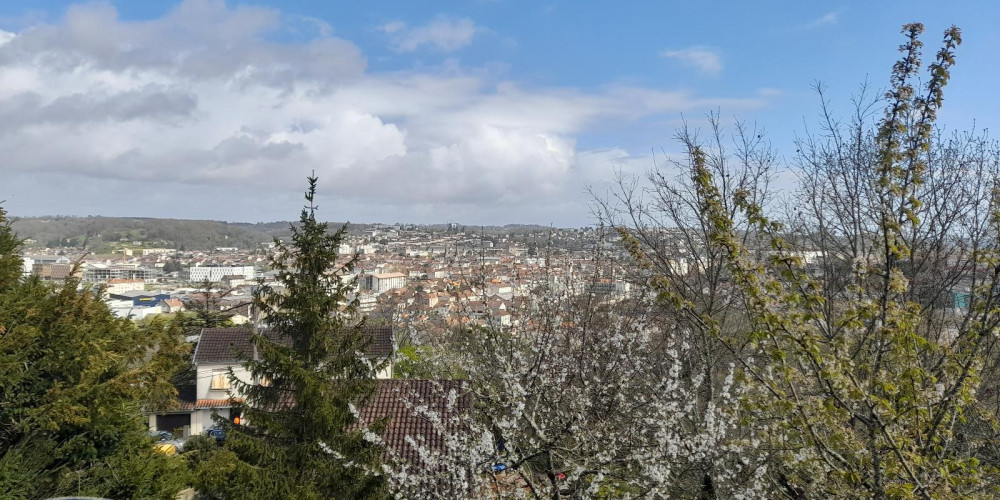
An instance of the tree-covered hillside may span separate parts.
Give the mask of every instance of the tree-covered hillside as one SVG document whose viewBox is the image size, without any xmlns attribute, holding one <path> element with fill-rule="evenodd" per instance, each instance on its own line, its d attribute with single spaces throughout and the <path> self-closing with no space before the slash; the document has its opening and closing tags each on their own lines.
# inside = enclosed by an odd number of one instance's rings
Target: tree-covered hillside
<svg viewBox="0 0 1000 500">
<path fill-rule="evenodd" d="M 290 222 L 284 221 L 253 223 L 198 220 L 93 216 L 83 217 L 57 216 L 11 217 L 13 230 L 26 240 L 25 248 L 72 248 L 100 253 L 109 252 L 122 247 L 151 247 L 190 250 L 210 250 L 218 247 L 255 248 L 276 238 L 290 237 Z M 546 233 L 552 228 L 532 225 L 480 226 L 463 226 L 459 231 L 493 237 L 508 235 L 524 238 L 534 237 L 539 242 L 544 242 Z M 422 230 L 446 232 L 448 225 L 414 225 Z M 347 224 L 350 232 L 360 231 L 381 225 L 359 224 Z M 329 222 L 338 227 L 342 222 Z"/>
<path fill-rule="evenodd" d="M 109 251 L 117 247 L 130 246 L 161 247 L 194 250 L 222 247 L 252 248 L 288 233 L 288 222 L 279 222 L 260 224 L 229 223 L 220 221 L 140 218 L 96 217 L 26 217 L 14 219 L 12 226 L 18 234 L 30 239 L 28 246 L 41 247 L 66 247 L 86 249 L 97 252 Z"/>
</svg>

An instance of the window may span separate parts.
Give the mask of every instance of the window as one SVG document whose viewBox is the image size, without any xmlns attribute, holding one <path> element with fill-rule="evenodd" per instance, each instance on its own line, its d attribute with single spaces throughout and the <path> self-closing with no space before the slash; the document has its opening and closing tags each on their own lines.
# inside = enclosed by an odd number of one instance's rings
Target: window
<svg viewBox="0 0 1000 500">
<path fill-rule="evenodd" d="M 225 370 L 213 370 L 210 389 L 213 390 L 226 390 L 230 388 L 230 382 L 228 374 Z"/>
</svg>

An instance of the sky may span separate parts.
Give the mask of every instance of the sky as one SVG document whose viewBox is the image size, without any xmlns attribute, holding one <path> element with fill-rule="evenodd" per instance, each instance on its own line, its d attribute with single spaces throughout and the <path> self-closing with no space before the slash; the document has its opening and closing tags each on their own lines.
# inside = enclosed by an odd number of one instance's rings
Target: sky
<svg viewBox="0 0 1000 500">
<path fill-rule="evenodd" d="M 521 1 L 505 0 L 333 2 L 324 0 L 188 1 L 139 0 L 83 3 L 49 0 L 0 1 L 0 200 L 10 215 L 91 215 L 180 218 L 254 222 L 297 219 L 308 174 L 318 175 L 320 218 L 350 222 L 499 224 L 522 223 L 575 227 L 593 224 L 591 192 L 606 193 L 617 174 L 641 177 L 682 150 L 673 137 L 681 125 L 704 129 L 707 113 L 718 113 L 730 131 L 737 120 L 761 129 L 783 162 L 791 163 L 795 139 L 815 129 L 821 109 L 813 86 L 822 81 L 833 111 L 848 117 L 852 97 L 865 80 L 876 90 L 886 86 L 905 22 L 924 22 L 927 58 L 935 51 L 946 27 L 958 24 L 964 34 L 938 123 L 955 130 L 997 128 L 1000 109 L 997 93 L 1000 2 L 881 1 L 847 2 L 755 1 Z"/>
</svg>

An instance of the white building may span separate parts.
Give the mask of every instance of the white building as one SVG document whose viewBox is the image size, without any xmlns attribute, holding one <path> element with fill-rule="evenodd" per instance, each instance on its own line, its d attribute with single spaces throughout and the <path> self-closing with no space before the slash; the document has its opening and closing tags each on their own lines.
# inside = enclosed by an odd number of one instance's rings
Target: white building
<svg viewBox="0 0 1000 500">
<path fill-rule="evenodd" d="M 241 276 L 247 280 L 252 280 L 256 278 L 254 266 L 197 266 L 189 268 L 189 282 L 202 282 L 206 280 L 213 282 L 220 282 L 225 276 Z"/>
<path fill-rule="evenodd" d="M 513 287 L 511 283 L 507 282 L 499 282 L 495 283 L 490 283 L 487 288 L 487 296 L 501 296 L 509 300 L 513 294 Z"/>
<path fill-rule="evenodd" d="M 393 289 L 406 287 L 406 275 L 402 273 L 377 273 L 373 274 L 362 275 L 359 281 L 359 285 L 362 290 L 371 291 L 377 294 Z"/>
<path fill-rule="evenodd" d="M 22 255 L 23 274 L 27 276 L 32 274 L 36 265 L 38 266 L 56 264 L 69 264 L 73 261 L 66 256 L 52 255 Z"/>
<path fill-rule="evenodd" d="M 364 313 L 369 313 L 375 310 L 377 305 L 377 298 L 373 293 L 362 292 L 357 295 L 358 303 L 358 311 Z"/>
<path fill-rule="evenodd" d="M 178 251 L 174 249 L 164 248 L 145 248 L 141 250 L 141 255 L 145 256 L 154 255 L 172 254 Z"/>
<path fill-rule="evenodd" d="M 141 320 L 147 317 L 155 315 L 162 314 L 162 308 L 159 306 L 144 307 L 136 306 L 130 301 L 122 300 L 109 300 L 107 302 L 110 312 L 117 317 L 122 318 L 128 318 L 135 321 Z"/>
<path fill-rule="evenodd" d="M 145 280 L 139 279 L 114 278 L 107 281 L 106 284 L 106 292 L 109 294 L 120 294 L 131 291 L 140 291 L 145 290 Z"/>
</svg>

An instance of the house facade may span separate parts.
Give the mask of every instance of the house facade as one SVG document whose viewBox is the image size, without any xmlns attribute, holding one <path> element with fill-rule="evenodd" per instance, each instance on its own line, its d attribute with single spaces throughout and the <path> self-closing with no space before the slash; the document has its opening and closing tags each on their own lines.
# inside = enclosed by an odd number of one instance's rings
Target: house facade
<svg viewBox="0 0 1000 500">
<path fill-rule="evenodd" d="M 171 431 L 180 436 L 199 435 L 216 426 L 212 414 L 232 420 L 238 416 L 235 407 L 243 400 L 238 388 L 239 384 L 230 379 L 230 371 L 235 379 L 246 384 L 256 383 L 242 365 L 243 361 L 256 356 L 251 341 L 253 331 L 248 328 L 206 328 L 201 330 L 192 359 L 196 374 L 195 385 L 191 387 L 179 388 L 180 403 L 176 409 L 162 414 L 148 416 L 150 429 Z M 366 353 L 370 358 L 389 360 L 376 375 L 378 379 L 392 379 L 393 370 L 394 340 L 391 327 L 366 327 L 365 331 L 372 339 Z M 283 342 L 275 333 L 264 331 L 266 335 L 274 342 Z"/>
</svg>

